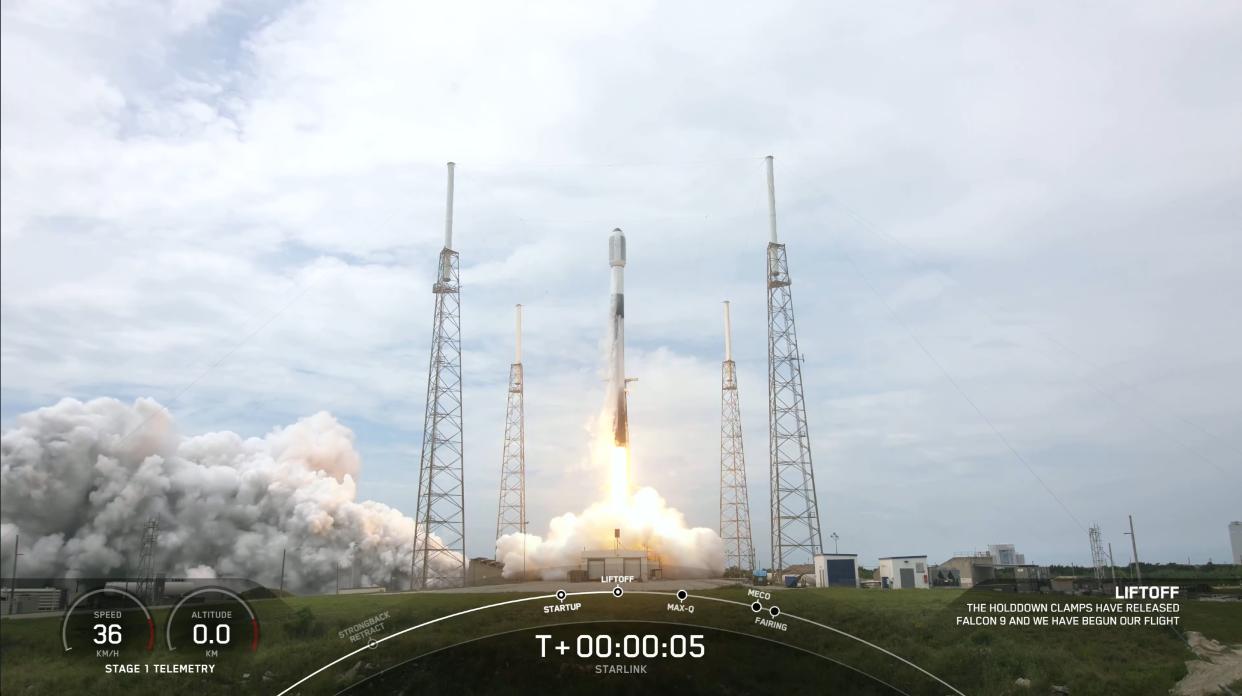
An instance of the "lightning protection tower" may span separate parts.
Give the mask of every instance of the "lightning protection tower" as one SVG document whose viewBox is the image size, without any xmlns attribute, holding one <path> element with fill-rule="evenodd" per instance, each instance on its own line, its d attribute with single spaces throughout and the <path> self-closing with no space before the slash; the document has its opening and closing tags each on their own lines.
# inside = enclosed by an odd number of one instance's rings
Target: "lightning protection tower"
<svg viewBox="0 0 1242 696">
<path fill-rule="evenodd" d="M 1110 567 L 1112 563 L 1107 561 L 1108 557 L 1103 547 L 1101 530 L 1098 523 L 1089 528 L 1089 539 L 1091 547 L 1092 559 L 1095 577 L 1098 586 L 1102 588 L 1105 580 L 1105 568 L 1106 562 Z"/>
<path fill-rule="evenodd" d="M 462 385 L 460 331 L 459 256 L 452 248 L 454 162 L 447 163 L 447 192 L 444 248 L 440 252 L 436 279 L 433 288 L 435 308 L 426 399 L 416 521 L 416 536 L 411 564 L 411 585 L 418 588 L 464 586 L 466 582 L 464 503 Z"/>
<path fill-rule="evenodd" d="M 809 563 L 822 549 L 814 475 L 805 407 L 803 383 L 785 245 L 780 243 L 777 236 L 773 165 L 773 158 L 769 155 L 766 159 L 770 238 L 767 248 L 766 270 L 768 335 L 771 544 L 771 568 L 775 573 L 795 563 Z"/>
<path fill-rule="evenodd" d="M 736 568 L 744 576 L 749 576 L 756 565 L 752 539 L 738 390 L 735 363 L 732 358 L 731 335 L 730 302 L 724 301 L 725 357 L 722 365 L 721 440 L 720 520 L 720 534 L 725 546 L 726 560 L 726 571 Z"/>
<path fill-rule="evenodd" d="M 526 533 L 525 484 L 524 390 L 524 380 L 521 353 L 521 304 L 516 306 L 515 347 L 515 362 L 511 365 L 507 398 L 504 438 L 502 453 L 499 502 L 497 520 L 496 539 L 510 533 Z"/>
<path fill-rule="evenodd" d="M 145 602 L 154 602 L 155 583 L 154 551 L 159 535 L 159 526 L 158 519 L 152 515 L 148 520 L 144 529 L 138 567 L 136 590 L 136 595 Z"/>
</svg>

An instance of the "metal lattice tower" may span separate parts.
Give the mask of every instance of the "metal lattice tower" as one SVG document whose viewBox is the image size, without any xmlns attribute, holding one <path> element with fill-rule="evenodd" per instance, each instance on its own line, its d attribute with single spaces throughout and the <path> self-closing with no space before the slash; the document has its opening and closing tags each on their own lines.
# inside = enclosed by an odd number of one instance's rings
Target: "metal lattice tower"
<svg viewBox="0 0 1242 696">
<path fill-rule="evenodd" d="M 155 582 L 154 551 L 159 535 L 159 526 L 158 519 L 152 515 L 148 520 L 144 529 L 138 567 L 136 595 L 144 601 L 149 603 L 154 601 Z"/>
<path fill-rule="evenodd" d="M 769 376 L 769 411 L 771 546 L 771 570 L 780 571 L 796 563 L 811 563 L 814 554 L 822 552 L 820 527 L 799 352 L 785 246 L 777 241 L 773 161 L 770 155 L 766 158 L 769 208 L 770 241 L 767 247 L 766 267 Z"/>
<path fill-rule="evenodd" d="M 511 366 L 507 398 L 506 415 L 500 479 L 500 490 L 496 534 L 497 539 L 507 534 L 526 533 L 525 485 L 524 389 L 524 381 L 521 354 L 521 304 L 516 306 L 515 362 Z"/>
<path fill-rule="evenodd" d="M 1105 581 L 1105 564 L 1111 566 L 1103 546 L 1101 530 L 1098 523 L 1089 528 L 1089 538 L 1091 546 L 1092 559 L 1095 577 L 1098 585 L 1102 588 Z"/>
<path fill-rule="evenodd" d="M 736 568 L 748 576 L 755 567 L 755 558 L 752 538 L 739 399 L 735 363 L 732 358 L 729 301 L 724 301 L 725 334 L 725 359 L 722 364 L 720 522 L 720 534 L 725 546 L 726 570 Z"/>
<path fill-rule="evenodd" d="M 449 162 L 448 173 L 445 244 L 440 254 L 436 281 L 433 286 L 435 305 L 419 477 L 416 536 L 411 564 L 411 586 L 420 588 L 464 586 L 466 582 L 463 455 L 462 375 L 461 369 L 459 255 L 452 247 L 453 177 L 455 164 Z"/>
</svg>

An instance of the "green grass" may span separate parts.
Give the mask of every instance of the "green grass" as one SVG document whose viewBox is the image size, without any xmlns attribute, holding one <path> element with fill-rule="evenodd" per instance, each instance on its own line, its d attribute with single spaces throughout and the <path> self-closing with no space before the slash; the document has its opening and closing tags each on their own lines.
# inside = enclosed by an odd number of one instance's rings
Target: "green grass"
<svg viewBox="0 0 1242 696">
<path fill-rule="evenodd" d="M 817 620 L 893 651 L 941 677 L 968 694 L 1040 694 L 1055 684 L 1069 686 L 1076 696 L 1099 694 L 1163 694 L 1185 674 L 1184 662 L 1191 657 L 1175 630 L 1154 628 L 955 627 L 963 594 L 957 591 L 900 591 L 814 589 L 772 592 L 783 612 Z M 307 673 L 361 645 L 341 638 L 338 631 L 383 611 L 391 612 L 383 635 L 440 616 L 522 595 L 426 593 L 422 594 L 308 597 L 254 602 L 263 630 L 260 651 L 223 660 L 214 676 L 103 676 L 101 665 L 89 656 L 65 656 L 59 643 L 59 617 L 0 621 L 0 691 L 5 694 L 90 693 L 96 696 L 194 692 L 197 696 L 273 693 Z M 695 615 L 668 613 L 668 598 L 630 594 L 618 601 L 608 596 L 584 598 L 580 614 L 543 615 L 544 600 L 480 611 L 402 636 L 342 664 L 341 669 L 373 663 L 376 670 L 438 648 L 503 631 L 540 627 L 545 633 L 552 623 L 591 620 L 675 621 L 772 638 L 829 655 L 916 693 L 943 694 L 946 689 L 884 655 L 847 638 L 785 618 L 789 631 L 781 632 L 755 626 L 749 609 L 697 599 Z M 641 681 L 606 681 L 577 669 L 582 659 L 536 660 L 533 634 L 521 632 L 462 648 L 419 662 L 419 679 L 445 679 L 436 668 L 511 670 L 513 687 L 551 675 L 567 692 L 640 686 Z M 777 676 L 818 661 L 792 651 L 763 652 L 754 640 L 723 633 L 708 633 L 709 660 L 674 664 L 679 673 L 698 674 L 700 687 L 748 683 L 745 674 L 765 669 Z M 1180 631 L 1194 630 L 1225 643 L 1242 643 L 1242 602 L 1182 601 Z M 156 610 L 157 650 L 143 660 L 165 663 L 176 659 L 163 649 L 165 612 Z M 335 670 L 302 693 L 333 692 L 341 686 Z M 749 602 L 742 588 L 696 593 Z M 841 670 L 824 662 L 824 679 L 842 678 Z M 609 631 L 608 625 L 572 629 L 593 634 Z M 1033 681 L 1030 690 L 1013 686 L 1019 676 Z M 452 665 L 452 655 L 472 655 L 465 664 Z M 763 653 L 763 665 L 738 661 Z M 773 688 L 772 682 L 755 681 L 753 689 Z M 1022 596 L 1004 595 L 1002 601 L 1023 601 Z M 470 675 L 479 679 L 495 679 L 491 673 Z M 573 592 L 595 586 L 567 586 Z"/>
</svg>

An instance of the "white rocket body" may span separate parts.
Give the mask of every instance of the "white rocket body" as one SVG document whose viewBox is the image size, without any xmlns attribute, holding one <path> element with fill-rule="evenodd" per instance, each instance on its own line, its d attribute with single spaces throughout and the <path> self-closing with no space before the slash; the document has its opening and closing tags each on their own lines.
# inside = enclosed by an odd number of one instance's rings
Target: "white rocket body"
<svg viewBox="0 0 1242 696">
<path fill-rule="evenodd" d="M 610 314 L 612 338 L 610 374 L 609 376 L 610 388 L 616 400 L 614 415 L 614 444 L 619 447 L 628 447 L 628 418 L 626 400 L 626 385 L 624 359 L 624 283 L 623 278 L 626 261 L 626 241 L 623 233 L 619 228 L 614 230 L 609 239 L 609 261 L 611 276 L 611 310 Z"/>
</svg>

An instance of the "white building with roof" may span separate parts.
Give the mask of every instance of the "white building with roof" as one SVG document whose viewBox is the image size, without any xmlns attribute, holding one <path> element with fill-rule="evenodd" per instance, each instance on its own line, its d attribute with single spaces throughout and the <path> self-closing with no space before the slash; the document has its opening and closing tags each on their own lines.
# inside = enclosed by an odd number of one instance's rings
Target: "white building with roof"
<svg viewBox="0 0 1242 696">
<path fill-rule="evenodd" d="M 928 589 L 929 585 L 926 555 L 911 555 L 907 556 L 880 557 L 877 573 L 881 582 L 881 587 L 887 589 Z"/>
</svg>

